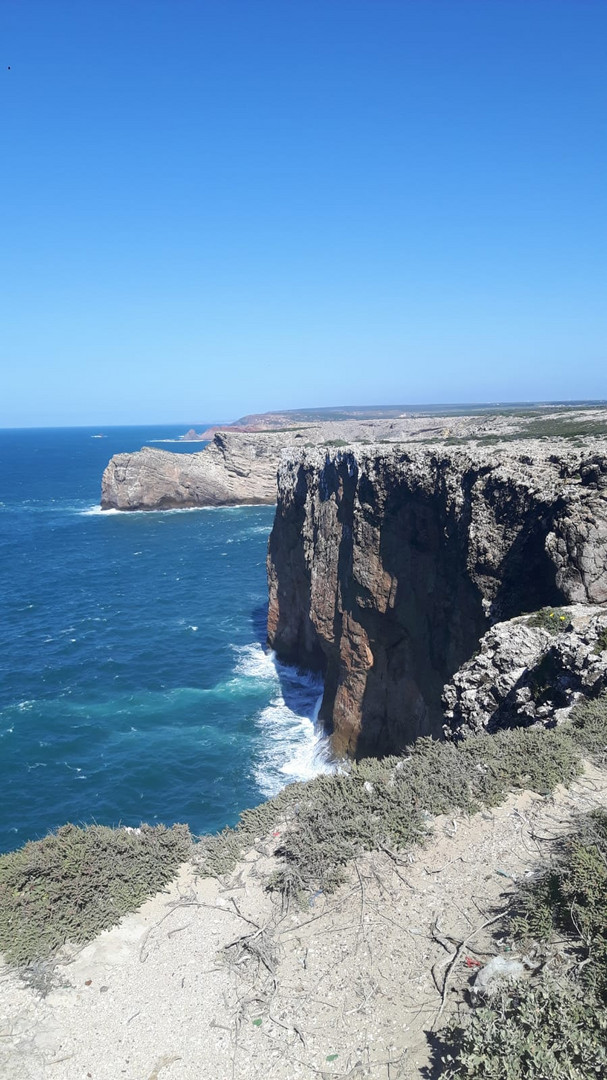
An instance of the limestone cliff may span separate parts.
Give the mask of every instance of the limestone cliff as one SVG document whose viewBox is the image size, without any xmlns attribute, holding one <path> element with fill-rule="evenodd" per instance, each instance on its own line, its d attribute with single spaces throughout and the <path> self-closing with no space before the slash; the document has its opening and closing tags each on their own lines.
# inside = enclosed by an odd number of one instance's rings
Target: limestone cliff
<svg viewBox="0 0 607 1080">
<path fill-rule="evenodd" d="M 443 687 L 476 650 L 480 639 L 492 624 L 547 605 L 607 603 L 607 441 L 594 438 L 582 449 L 560 441 L 526 441 L 489 447 L 470 444 L 454 447 L 355 447 L 345 450 L 311 450 L 285 460 L 279 471 L 277 514 L 269 546 L 269 642 L 281 658 L 325 671 L 325 687 L 321 717 L 332 731 L 336 751 L 355 754 L 395 752 L 422 734 L 440 734 L 444 720 L 441 699 Z"/>
<path fill-rule="evenodd" d="M 520 439 L 531 431 L 538 437 L 557 430 L 571 438 L 582 432 L 607 432 L 607 409 L 582 410 L 572 409 L 556 413 L 545 409 L 541 416 L 509 413 L 499 415 L 413 416 L 405 415 L 391 419 L 353 419 L 304 421 L 307 412 L 294 414 L 286 427 L 286 416 L 275 430 L 262 430 L 252 423 L 245 429 L 237 425 L 225 430 L 210 429 L 206 434 L 211 444 L 199 453 L 187 455 L 146 448 L 136 453 L 115 455 L 105 470 L 102 486 L 102 509 L 147 510 L 183 507 L 275 502 L 276 495 L 276 474 L 283 450 L 300 446 L 344 446 L 351 443 L 383 443 L 406 442 L 421 443 L 469 440 Z M 183 439 L 189 442 L 197 435 L 192 429 Z M 297 427 L 291 424 L 298 416 L 301 421 Z"/>
<path fill-rule="evenodd" d="M 208 447 L 195 453 L 174 453 L 146 447 L 137 452 L 114 455 L 103 473 L 101 503 L 102 509 L 139 510 L 181 508 L 204 506 L 274 503 L 276 499 L 276 472 L 278 460 L 283 443 L 280 436 L 266 435 L 255 437 L 242 434 L 219 432 Z"/>
</svg>

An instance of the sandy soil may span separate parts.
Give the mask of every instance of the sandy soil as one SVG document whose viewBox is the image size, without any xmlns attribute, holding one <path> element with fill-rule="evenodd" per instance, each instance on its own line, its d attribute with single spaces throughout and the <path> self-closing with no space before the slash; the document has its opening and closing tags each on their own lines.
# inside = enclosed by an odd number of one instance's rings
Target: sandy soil
<svg viewBox="0 0 607 1080">
<path fill-rule="evenodd" d="M 305 1080 L 316 1077 L 369 1077 L 378 1080 L 419 1077 L 429 1062 L 427 1032 L 440 1027 L 453 1010 L 464 1006 L 476 967 L 500 950 L 500 918 L 515 884 L 543 864 L 576 812 L 607 803 L 607 774 L 590 767 L 573 788 L 546 799 L 526 792 L 509 798 L 502 807 L 467 818 L 436 818 L 428 845 L 396 860 L 384 853 L 364 856 L 352 866 L 349 882 L 334 897 L 310 896 L 306 910 L 284 912 L 263 887 L 277 837 L 262 839 L 227 882 L 197 878 L 191 865 L 185 866 L 172 886 L 84 949 L 73 950 L 56 965 L 36 968 L 26 981 L 6 967 L 0 971 L 0 1075 L 8 1080 Z"/>
</svg>

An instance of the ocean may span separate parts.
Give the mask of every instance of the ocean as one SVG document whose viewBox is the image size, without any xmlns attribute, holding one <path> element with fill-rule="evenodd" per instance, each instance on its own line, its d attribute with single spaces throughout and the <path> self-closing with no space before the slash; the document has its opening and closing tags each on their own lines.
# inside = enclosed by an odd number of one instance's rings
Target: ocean
<svg viewBox="0 0 607 1080">
<path fill-rule="evenodd" d="M 275 508 L 267 506 L 136 513 L 100 512 L 100 477 L 111 455 L 154 444 L 185 453 L 201 446 L 174 442 L 185 427 L 133 427 L 129 428 L 0 430 L 0 850 L 7 851 L 68 821 L 114 825 L 187 822 L 196 835 L 234 824 L 240 812 L 278 791 L 285 783 L 330 769 L 326 744 L 315 723 L 322 686 L 315 677 L 281 665 L 264 649 L 267 596 L 264 559 Z"/>
</svg>

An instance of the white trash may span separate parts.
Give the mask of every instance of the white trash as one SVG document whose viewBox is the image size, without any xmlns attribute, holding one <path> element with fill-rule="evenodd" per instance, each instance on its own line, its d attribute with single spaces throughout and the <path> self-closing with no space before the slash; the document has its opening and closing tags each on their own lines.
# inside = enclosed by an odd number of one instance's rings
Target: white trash
<svg viewBox="0 0 607 1080">
<path fill-rule="evenodd" d="M 474 993 L 490 996 L 498 990 L 504 983 L 517 981 L 525 975 L 526 969 L 524 964 L 520 960 L 510 959 L 499 955 L 492 958 L 477 974 L 473 986 Z"/>
</svg>

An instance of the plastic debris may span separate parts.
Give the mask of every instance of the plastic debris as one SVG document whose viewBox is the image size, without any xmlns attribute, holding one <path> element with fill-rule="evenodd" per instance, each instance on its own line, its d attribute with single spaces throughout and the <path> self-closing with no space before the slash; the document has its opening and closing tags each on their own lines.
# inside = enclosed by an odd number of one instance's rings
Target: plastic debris
<svg viewBox="0 0 607 1080">
<path fill-rule="evenodd" d="M 497 991 L 504 982 L 517 981 L 525 975 L 525 965 L 519 960 L 498 955 L 492 958 L 485 966 L 481 968 L 476 976 L 473 986 L 474 993 L 490 996 Z"/>
</svg>

